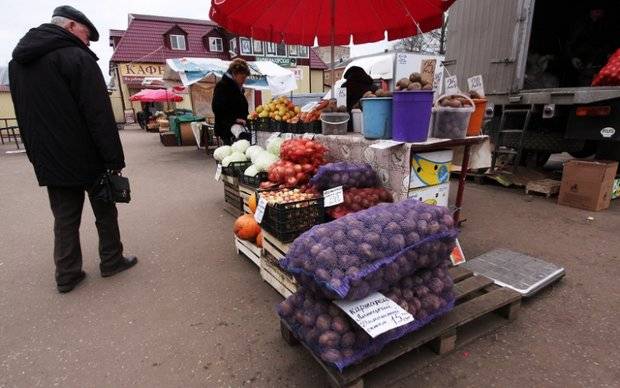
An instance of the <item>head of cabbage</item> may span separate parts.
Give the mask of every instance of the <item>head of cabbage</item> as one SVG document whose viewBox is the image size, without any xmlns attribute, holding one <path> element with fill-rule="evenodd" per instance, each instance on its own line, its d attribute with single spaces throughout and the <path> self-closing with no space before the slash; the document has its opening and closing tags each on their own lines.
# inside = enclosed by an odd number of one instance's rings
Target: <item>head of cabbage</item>
<svg viewBox="0 0 620 388">
<path fill-rule="evenodd" d="M 224 158 L 232 154 L 232 150 L 231 146 L 225 145 L 219 147 L 215 149 L 213 155 L 214 155 L 214 159 L 219 162 L 222 162 Z"/>
<path fill-rule="evenodd" d="M 285 139 L 278 137 L 275 138 L 267 142 L 267 151 L 279 157 L 280 155 L 280 149 L 281 145 L 285 140 Z"/>
<path fill-rule="evenodd" d="M 231 162 L 243 162 L 247 161 L 246 155 L 240 152 L 234 152 L 230 155 L 225 157 L 222 161 L 222 166 L 224 167 L 228 167 Z"/>
<path fill-rule="evenodd" d="M 243 140 L 239 140 L 232 144 L 232 148 L 233 152 L 238 152 L 245 153 L 246 150 L 250 147 L 250 143 L 248 140 L 242 139 Z"/>
</svg>

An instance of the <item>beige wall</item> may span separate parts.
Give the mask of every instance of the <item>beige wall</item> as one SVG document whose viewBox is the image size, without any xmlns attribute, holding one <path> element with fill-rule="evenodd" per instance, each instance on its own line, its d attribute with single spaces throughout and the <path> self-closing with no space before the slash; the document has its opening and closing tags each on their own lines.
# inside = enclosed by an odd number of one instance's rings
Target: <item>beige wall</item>
<svg viewBox="0 0 620 388">
<path fill-rule="evenodd" d="M 13 105 L 10 92 L 0 92 L 0 118 L 14 118 L 15 116 L 14 106 Z M 0 125 L 4 126 L 4 121 L 0 121 Z M 9 122 L 8 125 L 11 125 L 15 123 Z"/>
<path fill-rule="evenodd" d="M 116 123 L 124 123 L 124 115 L 122 99 L 120 91 L 117 89 L 113 91 L 110 95 L 110 99 Z"/>
<path fill-rule="evenodd" d="M 323 81 L 324 74 L 323 70 L 311 70 L 311 88 L 310 93 L 322 93 L 324 90 L 323 84 L 324 80 Z"/>
</svg>

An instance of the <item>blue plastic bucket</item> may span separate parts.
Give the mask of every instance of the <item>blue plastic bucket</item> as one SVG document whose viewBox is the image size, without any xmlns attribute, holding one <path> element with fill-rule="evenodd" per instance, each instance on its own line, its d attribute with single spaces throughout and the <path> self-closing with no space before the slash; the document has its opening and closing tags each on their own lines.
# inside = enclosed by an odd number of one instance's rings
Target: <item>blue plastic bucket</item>
<svg viewBox="0 0 620 388">
<path fill-rule="evenodd" d="M 392 97 L 376 97 L 374 98 L 365 98 L 361 99 L 361 104 L 363 112 L 363 136 L 368 139 L 392 139 Z"/>
</svg>

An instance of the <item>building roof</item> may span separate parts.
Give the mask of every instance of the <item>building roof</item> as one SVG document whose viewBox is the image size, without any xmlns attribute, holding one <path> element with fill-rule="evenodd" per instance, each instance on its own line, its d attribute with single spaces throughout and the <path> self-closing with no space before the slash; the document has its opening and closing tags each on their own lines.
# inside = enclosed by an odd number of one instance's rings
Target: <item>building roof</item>
<svg viewBox="0 0 620 388">
<path fill-rule="evenodd" d="M 321 59 L 315 50 L 315 48 L 310 48 L 309 53 L 310 64 L 310 68 L 313 69 L 324 70 L 328 68 L 324 61 Z"/>
<path fill-rule="evenodd" d="M 211 21 L 135 14 L 130 14 L 128 27 L 118 44 L 114 53 L 111 58 L 111 62 L 125 62 L 129 61 L 140 62 L 164 63 L 167 58 L 185 57 L 205 57 L 208 53 L 204 47 L 202 38 L 216 27 L 217 25 Z M 187 50 L 182 51 L 169 49 L 164 44 L 163 35 L 176 25 L 187 33 Z M 225 53 L 221 53 L 223 58 L 227 57 Z M 209 53 L 212 58 L 214 53 Z"/>
<path fill-rule="evenodd" d="M 124 34 L 126 30 L 124 30 L 110 29 L 109 32 L 110 37 L 122 37 Z"/>
</svg>

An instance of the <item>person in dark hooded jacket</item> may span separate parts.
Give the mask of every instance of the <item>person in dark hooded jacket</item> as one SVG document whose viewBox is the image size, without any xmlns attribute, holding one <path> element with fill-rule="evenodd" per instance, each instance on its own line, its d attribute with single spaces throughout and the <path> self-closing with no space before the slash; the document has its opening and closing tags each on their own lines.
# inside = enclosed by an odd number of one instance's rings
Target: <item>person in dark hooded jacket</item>
<svg viewBox="0 0 620 388">
<path fill-rule="evenodd" d="M 212 103 L 212 108 L 215 118 L 214 129 L 216 134 L 223 140 L 224 144 L 228 145 L 232 144 L 234 137 L 231 131 L 231 127 L 235 124 L 245 125 L 248 114 L 248 103 L 244 94 L 243 85 L 250 73 L 249 67 L 244 60 L 239 58 L 231 61 L 228 70 L 214 88 Z"/>
<path fill-rule="evenodd" d="M 341 86 L 345 87 L 347 92 L 347 111 L 351 116 L 351 112 L 355 105 L 359 103 L 364 94 L 369 91 L 373 92 L 377 90 L 377 86 L 373 85 L 373 80 L 360 66 L 352 66 L 344 73 L 343 77 L 346 81 Z M 350 132 L 352 129 L 352 120 L 349 120 L 348 125 Z"/>
<path fill-rule="evenodd" d="M 105 171 L 119 173 L 125 166 L 124 155 L 103 76 L 96 62 L 98 58 L 88 47 L 90 41 L 98 41 L 98 32 L 84 14 L 69 5 L 55 8 L 51 22 L 32 29 L 21 39 L 13 52 L 13 58 L 9 65 L 10 88 L 21 135 L 30 161 L 33 165 L 39 185 L 46 186 L 54 219 L 54 255 L 58 292 L 69 292 L 87 275 L 82 270 L 82 256 L 79 237 L 79 229 L 85 193 Z M 114 204 L 91 199 L 91 206 L 95 215 L 99 239 L 100 268 L 102 276 L 110 276 L 136 265 L 136 257 L 124 257 L 117 218 L 117 210 Z"/>
</svg>

